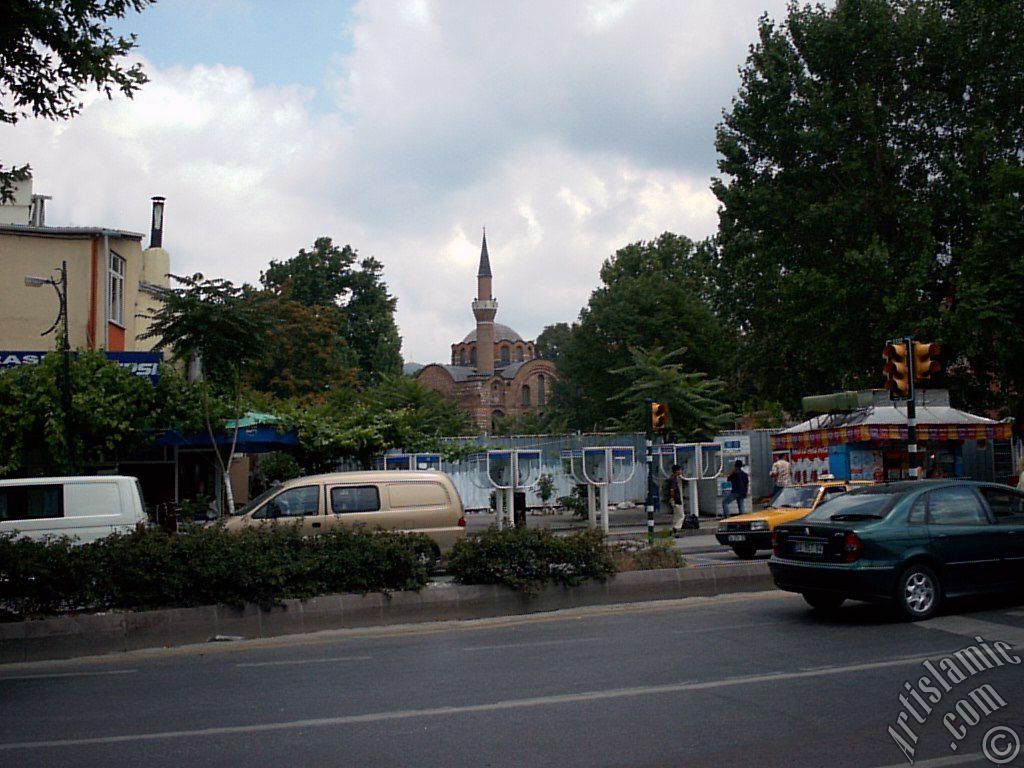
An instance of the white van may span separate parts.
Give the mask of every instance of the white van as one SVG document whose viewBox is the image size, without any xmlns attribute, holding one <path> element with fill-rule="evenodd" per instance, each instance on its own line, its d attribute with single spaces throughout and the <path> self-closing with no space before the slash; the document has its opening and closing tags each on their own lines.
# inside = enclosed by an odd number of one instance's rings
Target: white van
<svg viewBox="0 0 1024 768">
<path fill-rule="evenodd" d="M 47 536 L 66 536 L 77 539 L 77 543 L 91 542 L 117 532 L 128 533 L 147 521 L 140 487 L 137 478 L 122 476 L 83 476 L 73 477 L 29 478 L 0 480 L 0 535 L 9 533 L 39 540 Z"/>
</svg>

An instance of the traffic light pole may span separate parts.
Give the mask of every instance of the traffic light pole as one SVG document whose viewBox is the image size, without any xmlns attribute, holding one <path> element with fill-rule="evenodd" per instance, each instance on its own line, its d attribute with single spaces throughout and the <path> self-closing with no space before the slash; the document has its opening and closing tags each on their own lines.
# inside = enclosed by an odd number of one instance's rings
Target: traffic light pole
<svg viewBox="0 0 1024 768">
<path fill-rule="evenodd" d="M 657 487 L 653 471 L 653 435 L 652 426 L 649 422 L 645 437 L 647 480 L 647 494 L 645 508 L 649 543 L 653 544 L 655 539 L 654 516 L 655 507 L 657 500 Z M 651 413 L 653 401 L 648 398 L 646 412 Z"/>
<path fill-rule="evenodd" d="M 908 352 L 907 359 L 909 389 L 907 403 L 908 457 L 909 475 L 911 480 L 919 480 L 919 470 L 920 458 L 918 454 L 916 420 L 915 358 L 913 337 L 908 336 L 905 340 Z"/>
</svg>

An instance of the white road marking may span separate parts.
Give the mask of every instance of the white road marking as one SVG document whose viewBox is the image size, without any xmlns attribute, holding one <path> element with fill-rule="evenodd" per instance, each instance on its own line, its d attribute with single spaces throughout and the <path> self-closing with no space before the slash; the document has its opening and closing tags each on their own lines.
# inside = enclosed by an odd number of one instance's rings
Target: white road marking
<svg viewBox="0 0 1024 768">
<path fill-rule="evenodd" d="M 672 631 L 671 634 L 676 635 L 688 635 L 693 634 L 735 630 L 769 626 L 789 626 L 784 622 L 759 622 L 757 623 L 750 623 L 716 627 L 679 630 Z"/>
<path fill-rule="evenodd" d="M 540 641 L 530 641 L 526 642 L 473 646 L 469 646 L 459 649 L 463 651 L 481 651 L 509 649 L 528 647 L 597 642 L 603 638 L 571 638 L 567 639 Z"/>
<path fill-rule="evenodd" d="M 925 629 L 942 631 L 962 636 L 969 639 L 972 645 L 975 637 L 983 637 L 987 642 L 1002 641 L 1010 643 L 1014 648 L 1024 649 L 1024 629 L 1000 623 L 976 619 L 969 616 L 952 615 L 942 616 L 918 623 L 913 626 Z"/>
<path fill-rule="evenodd" d="M 974 753 L 948 756 L 923 760 L 915 759 L 913 763 L 913 768 L 942 768 L 945 766 L 952 766 L 978 762 L 986 766 L 990 766 L 993 764 L 985 758 L 984 753 Z M 911 765 L 906 759 L 902 762 L 885 766 L 876 767 L 879 768 L 907 768 Z"/>
<path fill-rule="evenodd" d="M 56 673 L 47 673 L 5 676 L 0 676 L 0 682 L 45 679 L 101 676 L 132 674 L 137 672 L 137 669 L 128 669 L 124 670 L 90 671 Z"/>
<path fill-rule="evenodd" d="M 856 664 L 829 667 L 811 671 L 800 671 L 764 674 L 699 682 L 689 681 L 660 685 L 610 689 L 534 697 L 460 706 L 447 706 L 409 710 L 398 710 L 290 721 L 206 728 L 40 741 L 13 742 L 0 745 L 0 752 L 18 750 L 152 741 L 168 739 L 262 733 L 432 717 L 450 717 L 454 715 L 513 710 L 585 702 L 591 702 L 690 692 L 829 676 L 902 666 L 921 664 L 927 658 L 938 658 L 953 651 L 943 651 L 926 656 L 906 656 Z"/>
<path fill-rule="evenodd" d="M 372 656 L 358 656 L 332 657 L 298 660 L 284 660 L 260 662 L 237 663 L 235 666 L 241 668 L 276 666 L 297 665 L 340 662 L 370 660 Z"/>
</svg>

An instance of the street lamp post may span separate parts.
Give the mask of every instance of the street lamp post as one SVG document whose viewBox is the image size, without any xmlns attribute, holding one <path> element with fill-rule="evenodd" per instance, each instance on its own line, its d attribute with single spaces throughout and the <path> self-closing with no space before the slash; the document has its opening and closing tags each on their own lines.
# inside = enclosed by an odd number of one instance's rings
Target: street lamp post
<svg viewBox="0 0 1024 768">
<path fill-rule="evenodd" d="M 72 444 L 71 412 L 70 348 L 67 301 L 67 262 L 62 260 L 59 279 L 25 276 L 25 285 L 31 287 L 51 285 L 57 294 L 59 305 L 58 315 L 53 324 L 40 335 L 45 336 L 55 331 L 62 324 L 62 388 L 61 395 L 65 441 L 65 468 L 68 473 L 74 473 L 74 464 Z"/>
</svg>

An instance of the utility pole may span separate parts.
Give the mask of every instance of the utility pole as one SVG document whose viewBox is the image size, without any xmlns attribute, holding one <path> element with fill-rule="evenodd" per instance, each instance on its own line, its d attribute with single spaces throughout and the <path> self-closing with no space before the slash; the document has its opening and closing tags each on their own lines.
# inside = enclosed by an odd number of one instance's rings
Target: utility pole
<svg viewBox="0 0 1024 768">
<path fill-rule="evenodd" d="M 653 544 L 655 539 L 654 517 L 655 507 L 657 503 L 657 486 L 653 471 L 653 447 L 654 443 L 653 420 L 649 419 L 645 436 L 645 457 L 647 473 L 647 494 L 645 508 L 649 543 Z M 652 399 L 647 399 L 645 413 L 653 413 L 653 403 Z"/>
<path fill-rule="evenodd" d="M 71 355 L 70 348 L 67 291 L 67 264 L 66 260 L 61 263 L 59 280 L 28 276 L 24 278 L 25 286 L 32 287 L 51 285 L 57 294 L 59 305 L 58 315 L 54 323 L 40 335 L 45 336 L 55 331 L 61 325 L 61 341 L 60 345 L 62 353 L 61 398 L 65 444 L 65 471 L 69 474 L 74 474 L 75 470 L 72 440 L 71 415 L 72 398 L 71 385 L 70 362 Z"/>
</svg>

